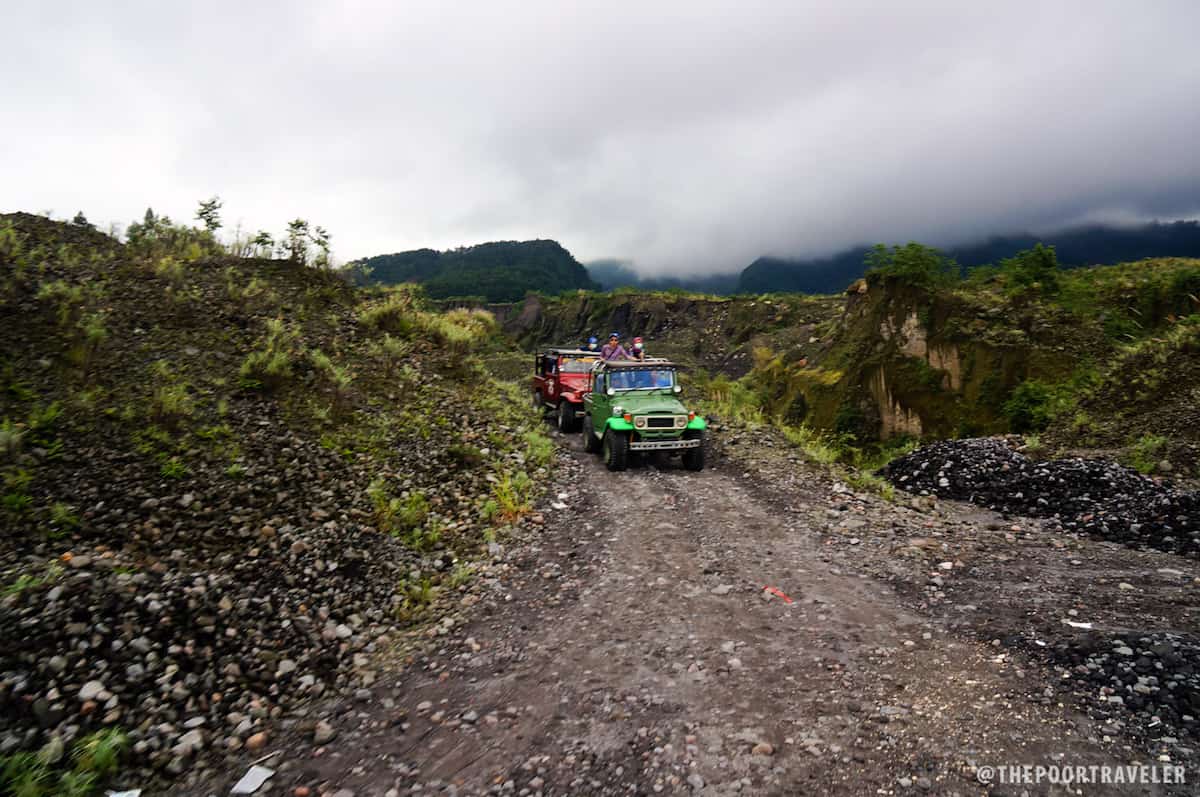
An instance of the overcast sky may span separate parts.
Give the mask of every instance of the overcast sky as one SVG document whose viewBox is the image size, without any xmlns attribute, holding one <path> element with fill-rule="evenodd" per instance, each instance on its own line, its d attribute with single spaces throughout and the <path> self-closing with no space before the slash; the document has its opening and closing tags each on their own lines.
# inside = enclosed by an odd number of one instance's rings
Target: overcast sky
<svg viewBox="0 0 1200 797">
<path fill-rule="evenodd" d="M 137 219 L 147 206 L 189 220 L 199 198 L 220 194 L 228 222 L 277 231 L 298 215 L 330 229 L 340 259 L 427 246 L 443 248 L 497 239 L 555 238 L 580 259 L 621 258 L 648 274 L 736 271 L 761 254 L 816 256 L 859 242 L 919 240 L 947 245 L 983 234 L 1090 220 L 1195 217 L 1200 210 L 1200 2 L 1052 2 L 874 2 L 516 2 L 158 2 L 5 3 L 0 90 L 0 210 L 52 211 L 68 218 L 81 208 L 96 223 Z"/>
</svg>

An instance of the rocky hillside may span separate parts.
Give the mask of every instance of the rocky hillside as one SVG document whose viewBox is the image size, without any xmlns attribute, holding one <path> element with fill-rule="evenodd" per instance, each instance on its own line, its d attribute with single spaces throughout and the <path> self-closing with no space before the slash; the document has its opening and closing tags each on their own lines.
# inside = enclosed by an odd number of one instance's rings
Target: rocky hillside
<svg viewBox="0 0 1200 797">
<path fill-rule="evenodd" d="M 1200 381 L 1195 358 L 1200 300 L 1200 260 L 1166 259 L 1084 269 L 1058 270 L 1050 250 L 1033 250 L 999 268 L 978 271 L 968 279 L 921 280 L 910 275 L 880 273 L 856 283 L 841 296 L 770 295 L 727 299 L 675 293 L 587 294 L 553 300 L 531 297 L 522 304 L 492 307 L 506 329 L 529 346 L 568 343 L 613 330 L 646 336 L 650 351 L 703 367 L 695 377 L 719 414 L 737 414 L 829 432 L 832 445 L 865 445 L 896 438 L 941 438 L 1014 432 L 1043 436 L 1034 445 L 1065 450 L 1099 450 L 1144 470 L 1182 471 L 1193 476 L 1200 453 L 1196 409 Z"/>
<path fill-rule="evenodd" d="M 799 356 L 820 346 L 823 337 L 834 331 L 844 303 L 837 297 L 790 295 L 778 297 L 746 297 L 726 298 L 679 292 L 617 292 L 606 294 L 580 292 L 573 296 L 550 299 L 531 295 L 523 303 L 488 306 L 506 331 L 527 347 L 583 342 L 593 335 L 603 338 L 614 330 L 625 337 L 644 336 L 650 353 L 732 376 L 742 376 L 752 368 L 754 348 L 765 346 L 789 350 Z"/>
<path fill-rule="evenodd" d="M 7 788 L 26 794 L 88 793 L 123 755 L 120 782 L 142 785 L 202 772 L 221 754 L 260 747 L 307 699 L 368 687 L 411 630 L 472 577 L 472 560 L 527 515 L 554 451 L 519 394 L 493 381 L 479 357 L 497 346 L 494 323 L 484 311 L 430 312 L 412 291 L 360 293 L 329 273 L 283 261 L 232 258 L 187 231 L 127 246 L 87 228 L 15 213 L 0 220 L 0 436 L 0 764 Z M 71 772 L 71 751 L 91 750 L 103 742 L 107 765 Z"/>
</svg>

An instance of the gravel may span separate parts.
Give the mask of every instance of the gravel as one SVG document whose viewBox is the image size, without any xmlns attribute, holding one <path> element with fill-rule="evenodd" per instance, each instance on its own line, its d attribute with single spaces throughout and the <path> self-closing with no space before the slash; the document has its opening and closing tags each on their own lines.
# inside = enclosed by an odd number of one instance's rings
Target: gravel
<svg viewBox="0 0 1200 797">
<path fill-rule="evenodd" d="M 879 472 L 892 483 L 911 493 L 970 501 L 1001 513 L 1055 519 L 1063 531 L 1082 533 L 1134 546 L 1193 556 L 1200 555 L 1200 494 L 1187 492 L 1110 461 L 1072 458 L 1046 461 L 1032 461 L 1013 449 L 1003 439 L 981 438 L 938 442 L 892 461 Z"/>
</svg>

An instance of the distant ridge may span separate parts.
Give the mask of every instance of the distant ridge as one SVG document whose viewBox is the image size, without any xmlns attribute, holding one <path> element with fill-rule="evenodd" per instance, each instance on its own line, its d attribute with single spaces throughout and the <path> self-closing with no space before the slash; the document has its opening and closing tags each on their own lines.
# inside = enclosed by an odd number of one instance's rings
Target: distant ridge
<svg viewBox="0 0 1200 797">
<path fill-rule="evenodd" d="M 509 302 L 521 300 L 531 290 L 553 295 L 575 289 L 594 289 L 598 286 L 591 280 L 586 269 L 555 240 L 540 240 L 492 242 L 440 252 L 432 249 L 421 249 L 364 258 L 347 264 L 360 284 L 396 284 L 404 282 L 421 283 L 432 298 L 481 297 L 491 302 Z"/>
<path fill-rule="evenodd" d="M 947 253 L 966 268 L 995 263 L 1041 242 L 1056 247 L 1059 264 L 1064 266 L 1109 265 L 1154 257 L 1200 257 L 1200 221 L 1176 221 L 1168 223 L 1155 223 L 1125 228 L 1097 225 L 1071 229 L 1039 236 L 1027 233 L 991 237 L 982 242 L 948 249 Z M 840 291 L 863 274 L 863 259 L 869 248 L 865 244 L 822 259 L 759 258 L 742 271 L 735 292 L 751 294 L 777 292 L 831 293 Z"/>
</svg>

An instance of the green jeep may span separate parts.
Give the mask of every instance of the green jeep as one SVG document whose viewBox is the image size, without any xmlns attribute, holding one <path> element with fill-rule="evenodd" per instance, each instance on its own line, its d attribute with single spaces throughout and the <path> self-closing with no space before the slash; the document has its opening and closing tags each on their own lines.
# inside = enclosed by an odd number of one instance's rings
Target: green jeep
<svg viewBox="0 0 1200 797">
<path fill-rule="evenodd" d="M 705 465 L 705 420 L 694 412 L 689 412 L 677 397 L 681 390 L 677 380 L 677 365 L 664 360 L 641 361 L 605 361 L 596 364 L 590 375 L 589 390 L 583 398 L 584 417 L 582 428 L 585 450 L 592 452 L 601 451 L 608 470 L 618 471 L 626 469 L 630 452 L 659 451 L 681 454 L 684 468 L 699 472 Z"/>
</svg>

